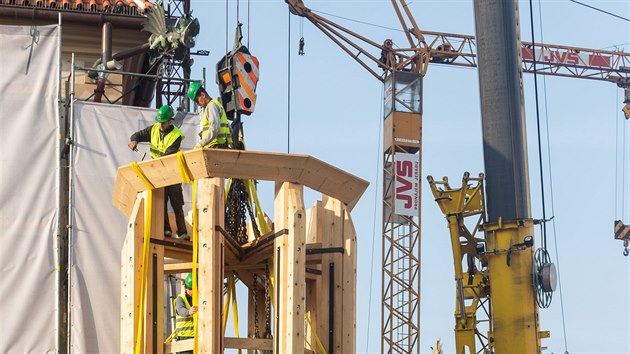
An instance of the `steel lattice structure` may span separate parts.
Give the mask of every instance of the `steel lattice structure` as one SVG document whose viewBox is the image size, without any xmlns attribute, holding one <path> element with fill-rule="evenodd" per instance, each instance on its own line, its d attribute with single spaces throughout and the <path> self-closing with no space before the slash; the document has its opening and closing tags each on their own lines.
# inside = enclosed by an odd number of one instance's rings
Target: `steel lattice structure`
<svg viewBox="0 0 630 354">
<path fill-rule="evenodd" d="M 164 78 L 158 80 L 156 90 L 156 106 L 159 107 L 164 104 L 172 106 L 178 98 L 184 98 L 180 105 L 188 108 L 188 101 L 186 97 L 187 82 L 190 78 L 190 71 L 185 69 L 182 61 L 175 60 L 172 55 L 166 55 L 163 59 L 158 74 Z M 173 0 L 165 3 L 165 11 L 167 23 L 172 23 L 185 14 L 190 12 L 190 0 Z M 188 50 L 186 55 L 184 61 L 190 61 L 190 51 Z"/>
</svg>

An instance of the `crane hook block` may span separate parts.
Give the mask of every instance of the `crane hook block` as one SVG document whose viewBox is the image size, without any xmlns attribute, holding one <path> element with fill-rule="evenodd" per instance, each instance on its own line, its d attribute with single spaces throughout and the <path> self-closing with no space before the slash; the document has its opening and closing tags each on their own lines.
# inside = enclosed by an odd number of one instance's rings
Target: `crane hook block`
<svg viewBox="0 0 630 354">
<path fill-rule="evenodd" d="M 228 119 L 234 119 L 235 114 L 251 115 L 254 111 L 256 100 L 256 89 L 259 78 L 259 62 L 256 56 L 251 55 L 247 47 L 240 43 L 240 27 L 238 27 L 234 48 L 223 57 L 217 64 L 217 75 L 216 79 L 221 97 Z"/>
</svg>

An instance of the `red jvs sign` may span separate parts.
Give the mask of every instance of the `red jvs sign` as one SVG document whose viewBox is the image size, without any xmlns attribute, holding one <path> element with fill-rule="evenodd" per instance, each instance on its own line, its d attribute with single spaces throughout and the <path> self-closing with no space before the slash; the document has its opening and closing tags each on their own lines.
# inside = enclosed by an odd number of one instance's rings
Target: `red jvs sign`
<svg viewBox="0 0 630 354">
<path fill-rule="evenodd" d="M 395 179 L 394 188 L 395 186 L 394 197 L 395 201 L 394 208 L 396 215 L 413 216 L 418 216 L 418 212 L 420 207 L 420 160 L 418 154 L 397 153 L 395 156 Z"/>
</svg>

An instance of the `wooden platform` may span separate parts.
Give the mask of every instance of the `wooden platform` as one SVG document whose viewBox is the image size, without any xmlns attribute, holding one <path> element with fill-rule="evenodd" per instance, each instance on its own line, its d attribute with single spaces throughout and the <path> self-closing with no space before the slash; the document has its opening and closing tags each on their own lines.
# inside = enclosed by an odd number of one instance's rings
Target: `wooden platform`
<svg viewBox="0 0 630 354">
<path fill-rule="evenodd" d="M 141 352 L 159 354 L 192 349 L 194 340 L 163 345 L 164 291 L 162 280 L 166 273 L 186 273 L 196 266 L 198 279 L 197 296 L 199 307 L 197 315 L 197 353 L 221 353 L 226 348 L 271 350 L 275 353 L 311 353 L 310 342 L 318 351 L 351 353 L 356 352 L 356 234 L 350 215 L 351 210 L 367 187 L 367 182 L 310 156 L 208 149 L 200 149 L 139 163 L 135 171 L 130 164 L 119 168 L 112 201 L 129 219 L 126 239 L 121 254 L 121 353 L 134 353 L 135 346 L 140 346 Z M 273 230 L 255 241 L 242 245 L 237 244 L 224 230 L 225 177 L 275 181 Z M 183 182 L 184 175 L 197 180 L 197 243 L 163 237 L 164 186 Z M 225 277 L 233 274 L 248 287 L 248 338 L 226 338 L 222 331 L 223 303 L 223 286 Z M 265 302 L 265 286 L 268 275 L 273 282 L 271 339 L 254 338 L 256 317 L 265 317 L 265 311 L 251 304 Z M 322 199 L 306 210 L 303 199 L 303 185 L 322 193 Z M 193 247 L 198 251 L 197 265 L 192 263 Z M 141 300 L 141 289 L 146 289 L 146 300 Z M 138 338 L 139 323 L 145 323 Z M 316 337 L 322 344 L 318 349 Z"/>
</svg>

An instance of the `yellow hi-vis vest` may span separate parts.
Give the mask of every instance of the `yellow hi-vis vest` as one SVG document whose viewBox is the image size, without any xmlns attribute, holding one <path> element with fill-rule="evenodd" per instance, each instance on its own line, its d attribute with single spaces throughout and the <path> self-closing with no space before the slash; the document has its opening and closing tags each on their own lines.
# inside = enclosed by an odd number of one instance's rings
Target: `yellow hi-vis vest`
<svg viewBox="0 0 630 354">
<path fill-rule="evenodd" d="M 188 301 L 185 293 L 180 293 L 173 301 L 173 308 L 176 315 L 176 328 L 177 336 L 182 337 L 194 337 L 194 323 L 193 316 L 182 316 L 177 313 L 176 304 L 178 298 L 182 298 L 185 304 L 187 310 L 191 308 L 191 305 Z"/>
<path fill-rule="evenodd" d="M 209 105 L 213 103 L 217 105 L 221 110 L 220 127 L 218 136 L 203 147 L 208 148 L 223 144 L 232 144 L 232 140 L 231 136 L 230 127 L 225 111 L 225 110 L 219 101 L 213 98 L 203 110 L 202 125 L 202 130 L 200 133 L 200 138 L 203 139 L 209 134 L 210 123 L 207 114 L 207 110 L 209 109 Z"/>
<path fill-rule="evenodd" d="M 157 158 L 165 155 L 166 150 L 180 137 L 184 139 L 185 137 L 181 131 L 175 126 L 173 126 L 173 130 L 171 131 L 162 138 L 160 138 L 160 122 L 153 125 L 151 132 L 150 147 L 150 154 L 152 158 Z"/>
</svg>

